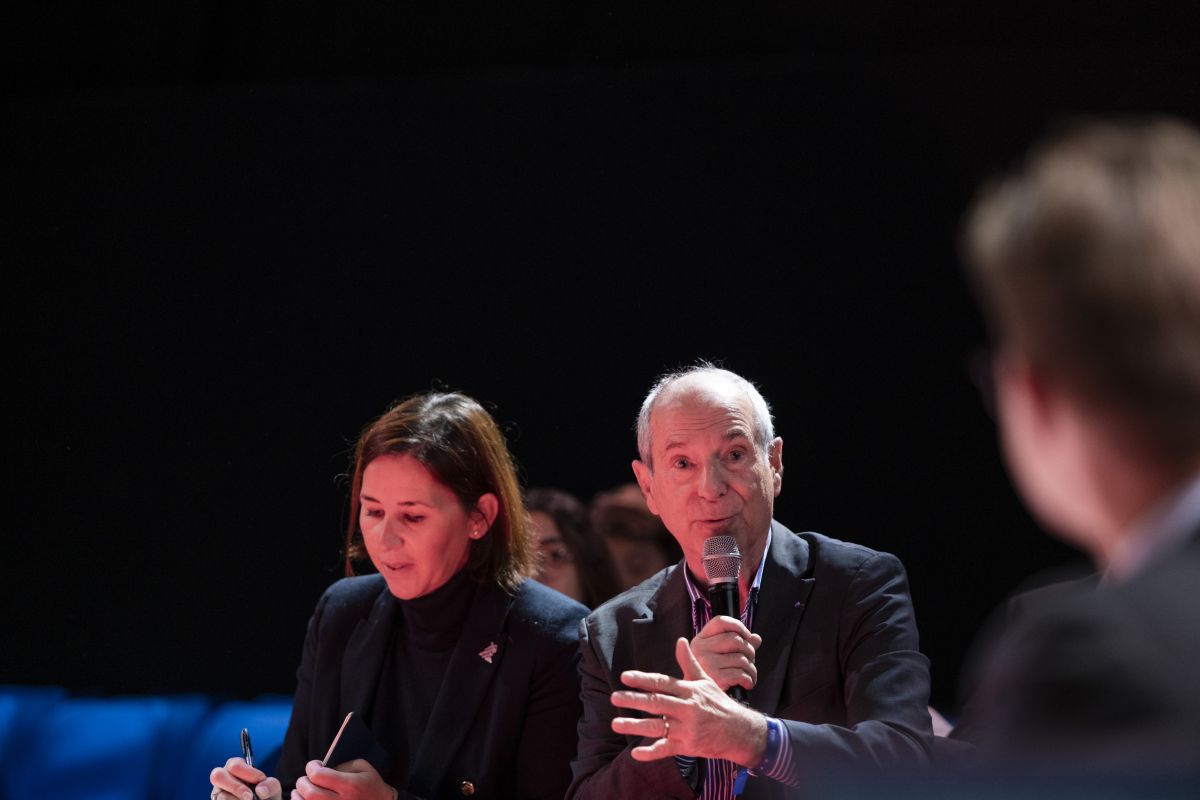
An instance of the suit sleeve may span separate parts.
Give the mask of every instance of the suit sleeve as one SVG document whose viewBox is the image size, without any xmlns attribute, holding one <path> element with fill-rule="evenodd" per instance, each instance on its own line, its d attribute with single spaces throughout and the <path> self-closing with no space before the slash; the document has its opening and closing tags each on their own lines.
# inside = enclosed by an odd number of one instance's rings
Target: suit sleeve
<svg viewBox="0 0 1200 800">
<path fill-rule="evenodd" d="M 609 702 L 613 689 L 610 669 L 589 635 L 587 618 L 580 623 L 580 674 L 582 714 L 578 722 L 578 753 L 571 766 L 574 776 L 566 798 L 595 798 L 599 800 L 621 797 L 690 799 L 695 796 L 682 777 L 673 758 L 640 763 L 632 758 L 631 750 L 638 743 L 629 743 L 629 737 L 611 731 L 611 722 L 618 710 Z"/>
<path fill-rule="evenodd" d="M 313 685 L 312 677 L 315 669 L 320 623 L 329 595 L 327 591 L 320 600 L 308 624 L 302 655 L 301 664 L 297 671 L 297 684 L 290 721 L 286 732 L 279 762 L 276 768 L 276 775 L 282 784 L 285 797 L 293 788 L 297 779 L 304 774 L 304 766 L 310 758 L 310 715 L 312 703 Z"/>
<path fill-rule="evenodd" d="M 521 739 L 517 748 L 517 770 L 516 779 L 517 797 L 532 800 L 561 800 L 570 780 L 570 763 L 576 752 L 575 730 L 581 713 L 577 663 L 579 658 L 573 625 L 564 631 L 564 636 L 547 644 L 548 657 L 537 667 L 524 715 Z"/>
<path fill-rule="evenodd" d="M 866 559 L 855 572 L 842 599 L 837 641 L 846 713 L 845 724 L 810 724 L 789 719 L 787 708 L 775 714 L 783 721 L 789 740 L 793 769 L 788 783 L 804 783 L 808 776 L 870 765 L 895 767 L 927 762 L 932 746 L 932 727 L 927 708 L 930 686 L 928 659 L 920 653 L 914 613 L 904 570 L 896 557 L 881 552 Z"/>
</svg>

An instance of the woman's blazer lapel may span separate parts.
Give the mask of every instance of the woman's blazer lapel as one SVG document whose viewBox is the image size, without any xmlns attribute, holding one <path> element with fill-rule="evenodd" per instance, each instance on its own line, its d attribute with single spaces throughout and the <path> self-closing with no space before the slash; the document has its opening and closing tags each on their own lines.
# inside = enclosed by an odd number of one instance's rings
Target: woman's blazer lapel
<svg viewBox="0 0 1200 800">
<path fill-rule="evenodd" d="M 372 607 L 368 616 L 360 620 L 347 642 L 343 654 L 340 675 L 339 709 L 335 725 L 339 726 L 345 715 L 351 711 L 361 716 L 369 713 L 374 702 L 387 649 L 391 644 L 397 616 L 399 612 L 395 598 L 380 578 L 381 590 Z"/>
<path fill-rule="evenodd" d="M 502 669 L 510 641 L 505 631 L 505 624 L 514 599 L 496 585 L 486 584 L 479 587 L 441 685 L 425 735 L 412 763 L 408 790 L 419 796 L 436 796 L 448 768 L 470 733 L 481 736 L 482 732 L 474 731 L 474 724 L 498 670 Z M 488 743 L 477 741 L 472 744 L 482 751 L 488 748 Z M 511 713 L 521 713 L 521 709 L 511 709 Z M 477 781 L 484 776 L 471 776 Z"/>
</svg>

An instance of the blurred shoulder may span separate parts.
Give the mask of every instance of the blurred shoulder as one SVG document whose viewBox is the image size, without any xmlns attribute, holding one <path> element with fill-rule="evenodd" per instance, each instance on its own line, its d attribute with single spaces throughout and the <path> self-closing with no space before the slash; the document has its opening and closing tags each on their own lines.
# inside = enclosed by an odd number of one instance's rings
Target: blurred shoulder
<svg viewBox="0 0 1200 800">
<path fill-rule="evenodd" d="M 817 571 L 830 571 L 846 573 L 855 573 L 861 570 L 868 569 L 889 572 L 903 569 L 899 559 L 892 554 L 855 543 L 834 538 L 817 532 L 811 531 L 795 534 L 781 526 L 777 526 L 774 535 L 792 536 L 799 540 L 811 561 L 810 569 Z"/>
<path fill-rule="evenodd" d="M 514 623 L 540 635 L 558 639 L 566 639 L 573 643 L 577 640 L 579 621 L 589 613 L 586 606 L 532 579 L 526 579 L 520 586 L 513 598 L 512 619 Z"/>
<path fill-rule="evenodd" d="M 643 617 L 652 614 L 664 586 L 680 566 L 677 564 L 666 567 L 640 583 L 611 598 L 599 606 L 587 616 L 588 627 L 595 629 L 618 624 L 626 619 Z"/>
</svg>

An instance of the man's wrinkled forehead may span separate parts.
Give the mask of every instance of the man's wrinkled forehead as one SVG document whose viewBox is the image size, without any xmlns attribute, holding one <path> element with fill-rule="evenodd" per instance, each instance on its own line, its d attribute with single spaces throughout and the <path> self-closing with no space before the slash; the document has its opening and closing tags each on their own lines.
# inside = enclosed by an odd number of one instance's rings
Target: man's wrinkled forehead
<svg viewBox="0 0 1200 800">
<path fill-rule="evenodd" d="M 718 432 L 723 439 L 745 438 L 753 441 L 755 437 L 754 416 L 750 401 L 743 392 L 723 384 L 689 384 L 681 386 L 677 384 L 667 388 L 655 404 L 650 419 L 653 449 L 664 452 L 700 433 Z"/>
</svg>

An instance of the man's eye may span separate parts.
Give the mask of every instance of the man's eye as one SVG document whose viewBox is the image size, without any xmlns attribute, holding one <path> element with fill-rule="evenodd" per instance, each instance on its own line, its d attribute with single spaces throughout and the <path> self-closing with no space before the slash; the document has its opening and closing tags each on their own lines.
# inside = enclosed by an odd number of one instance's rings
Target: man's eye
<svg viewBox="0 0 1200 800">
<path fill-rule="evenodd" d="M 684 458 L 678 458 L 673 461 L 673 466 L 677 468 L 686 468 L 689 462 Z"/>
<path fill-rule="evenodd" d="M 421 515 L 408 514 L 404 515 L 404 520 L 408 523 L 413 524 L 418 523 L 424 520 L 425 516 Z"/>
<path fill-rule="evenodd" d="M 731 450 L 728 455 L 728 459 L 732 461 L 738 461 L 742 460 L 745 456 L 745 452 L 739 449 Z"/>
</svg>

